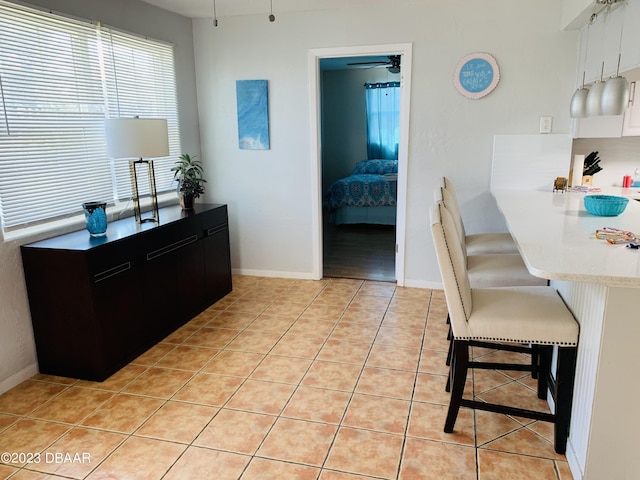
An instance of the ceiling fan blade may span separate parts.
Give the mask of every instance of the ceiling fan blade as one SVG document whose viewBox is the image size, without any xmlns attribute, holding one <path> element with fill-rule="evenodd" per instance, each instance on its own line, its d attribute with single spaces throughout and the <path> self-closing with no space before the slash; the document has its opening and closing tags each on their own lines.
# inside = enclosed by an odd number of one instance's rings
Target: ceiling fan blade
<svg viewBox="0 0 640 480">
<path fill-rule="evenodd" d="M 390 64 L 390 62 L 374 61 L 370 62 L 362 62 L 348 63 L 347 65 L 351 66 L 360 65 L 385 65 Z"/>
</svg>

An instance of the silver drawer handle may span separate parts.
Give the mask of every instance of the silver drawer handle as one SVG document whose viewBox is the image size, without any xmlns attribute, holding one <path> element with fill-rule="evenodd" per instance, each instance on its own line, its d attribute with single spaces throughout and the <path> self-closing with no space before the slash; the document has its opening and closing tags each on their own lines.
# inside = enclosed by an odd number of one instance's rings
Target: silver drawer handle
<svg viewBox="0 0 640 480">
<path fill-rule="evenodd" d="M 190 237 L 171 244 L 149 253 L 146 256 L 148 261 L 149 261 L 181 248 L 197 241 L 198 237 L 195 234 Z"/>
<path fill-rule="evenodd" d="M 131 262 L 126 262 L 119 265 L 99 273 L 94 274 L 93 278 L 95 283 L 97 283 L 119 274 L 125 272 L 131 268 Z"/>
</svg>

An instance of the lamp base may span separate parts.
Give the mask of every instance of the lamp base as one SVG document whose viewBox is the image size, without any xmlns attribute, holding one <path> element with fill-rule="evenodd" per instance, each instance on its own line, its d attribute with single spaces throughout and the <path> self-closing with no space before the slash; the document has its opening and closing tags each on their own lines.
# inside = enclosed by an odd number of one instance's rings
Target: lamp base
<svg viewBox="0 0 640 480">
<path fill-rule="evenodd" d="M 130 161 L 130 172 L 132 184 L 134 211 L 135 218 L 137 223 L 154 222 L 159 222 L 159 211 L 157 198 L 153 160 L 144 160 L 141 158 L 138 160 Z M 146 164 L 147 166 L 149 181 L 149 188 L 152 205 L 151 216 L 142 217 L 140 205 L 138 183 L 138 176 L 137 169 L 141 164 Z"/>
</svg>

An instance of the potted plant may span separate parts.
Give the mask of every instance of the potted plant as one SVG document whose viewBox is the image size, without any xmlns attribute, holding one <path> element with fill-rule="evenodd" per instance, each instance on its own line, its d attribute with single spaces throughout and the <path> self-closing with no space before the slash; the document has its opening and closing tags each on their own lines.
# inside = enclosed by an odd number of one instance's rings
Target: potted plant
<svg viewBox="0 0 640 480">
<path fill-rule="evenodd" d="M 203 167 L 201 162 L 188 154 L 183 154 L 171 170 L 174 172 L 174 179 L 178 182 L 177 191 L 180 203 L 183 209 L 188 210 L 192 209 L 194 200 L 204 193 L 204 188 L 203 183 L 207 183 L 203 176 Z"/>
</svg>

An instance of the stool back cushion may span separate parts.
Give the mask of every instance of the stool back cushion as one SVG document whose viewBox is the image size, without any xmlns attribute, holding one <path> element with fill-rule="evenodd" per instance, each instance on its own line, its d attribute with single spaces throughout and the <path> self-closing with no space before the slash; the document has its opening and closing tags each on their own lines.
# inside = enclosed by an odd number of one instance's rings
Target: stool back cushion
<svg viewBox="0 0 640 480">
<path fill-rule="evenodd" d="M 443 201 L 446 207 L 450 212 L 456 221 L 457 223 L 457 227 L 463 240 L 466 236 L 466 232 L 462 220 L 461 212 L 456 191 L 451 181 L 444 176 L 442 180 L 443 188 Z"/>
<path fill-rule="evenodd" d="M 454 223 L 459 240 L 461 244 L 466 258 L 466 246 L 465 237 L 466 235 L 458 205 L 454 195 L 445 188 L 441 188 L 442 203 L 449 213 Z"/>
<path fill-rule="evenodd" d="M 472 310 L 472 299 L 470 285 L 466 267 L 466 258 L 455 227 L 455 221 L 442 202 L 438 202 L 430 209 L 431 230 L 446 297 L 452 329 L 455 337 L 465 337 L 468 333 L 468 326 L 467 322 Z"/>
</svg>

